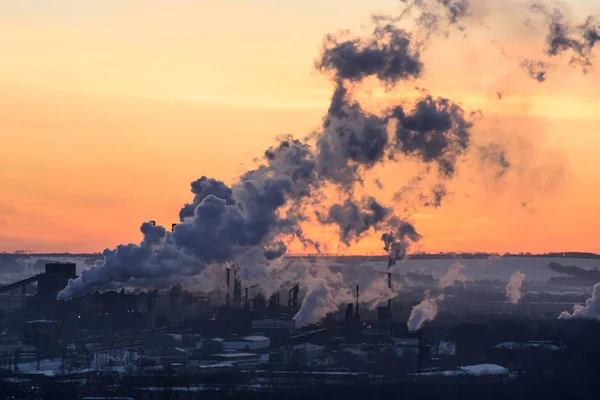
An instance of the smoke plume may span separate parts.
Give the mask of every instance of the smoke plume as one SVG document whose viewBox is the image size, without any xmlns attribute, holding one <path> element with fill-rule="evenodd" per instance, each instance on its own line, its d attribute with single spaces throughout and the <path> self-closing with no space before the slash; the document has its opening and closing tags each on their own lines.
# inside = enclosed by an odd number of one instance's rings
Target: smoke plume
<svg viewBox="0 0 600 400">
<path fill-rule="evenodd" d="M 570 53 L 571 57 L 570 62 L 573 65 L 580 66 L 585 74 L 592 65 L 592 52 L 597 42 L 600 41 L 600 25 L 593 16 L 587 17 L 584 22 L 578 25 L 566 20 L 562 12 L 556 8 L 550 10 L 543 4 L 537 3 L 532 6 L 533 10 L 542 13 L 546 19 L 548 24 L 548 33 L 546 37 L 546 46 L 545 51 L 548 56 L 552 57 L 557 56 L 563 53 Z"/>
<path fill-rule="evenodd" d="M 366 37 L 343 34 L 326 36 L 314 67 L 331 79 L 332 91 L 330 104 L 317 131 L 301 140 L 288 135 L 279 137 L 273 145 L 265 150 L 256 167 L 242 174 L 230 184 L 204 176 L 191 184 L 191 198 L 179 211 L 180 222 L 172 231 L 148 222 L 141 225 L 142 238 L 139 244 L 122 244 L 103 252 L 103 258 L 73 280 L 58 294 L 58 299 L 66 300 L 92 292 L 119 289 L 167 289 L 178 283 L 206 287 L 218 279 L 218 271 L 231 263 L 238 263 L 244 284 L 258 285 L 263 292 L 272 292 L 298 281 L 304 295 L 303 305 L 295 317 L 299 325 L 312 323 L 352 298 L 342 275 L 332 273 L 326 265 L 286 262 L 284 258 L 290 245 L 297 242 L 318 253 L 321 244 L 306 235 L 302 228 L 305 222 L 336 226 L 341 243 L 350 247 L 370 233 L 377 233 L 388 258 L 388 269 L 404 258 L 421 236 L 412 222 L 398 215 L 397 210 L 373 194 L 364 195 L 365 175 L 381 165 L 413 163 L 423 172 L 410 187 L 421 194 L 425 206 L 440 207 L 448 193 L 446 184 L 460 173 L 463 162 L 471 150 L 477 151 L 487 168 L 493 168 L 501 177 L 513 164 L 500 145 L 475 143 L 473 130 L 478 114 L 464 108 L 460 102 L 421 91 L 416 99 L 409 97 L 372 110 L 359 102 L 361 85 L 368 81 L 389 90 L 396 87 L 398 94 L 428 73 L 422 55 L 429 40 L 441 32 L 443 38 L 449 28 L 464 31 L 472 13 L 467 0 L 405 0 L 406 8 L 399 17 L 377 16 L 373 18 L 374 27 Z M 591 19 L 581 26 L 568 28 L 564 19 L 553 16 L 548 55 L 569 51 L 582 66 L 591 63 L 591 52 L 598 39 L 596 24 Z M 444 295 L 430 292 L 410 316 L 409 327 L 416 329 L 434 318 Z M 463 267 L 456 263 L 440 281 L 438 290 L 443 292 L 456 282 L 464 282 Z M 418 28 L 410 33 L 402 24 L 412 14 Z M 378 187 L 395 185 L 394 190 L 406 186 L 405 182 L 385 182 L 378 176 Z M 425 193 L 418 186 L 425 174 L 434 182 Z M 373 303 L 383 297 L 369 295 L 364 298 Z M 373 285 L 374 290 L 382 285 L 378 279 Z"/>
<path fill-rule="evenodd" d="M 300 309 L 294 317 L 296 325 L 300 327 L 308 324 L 317 322 L 328 314 L 337 310 L 340 304 L 342 304 L 353 301 L 352 292 L 350 288 L 343 283 L 343 277 L 341 273 L 334 273 L 325 265 L 320 263 L 316 264 L 305 265 L 304 275 L 302 278 L 303 285 L 306 291 L 302 305 Z"/>
<path fill-rule="evenodd" d="M 409 331 L 413 332 L 419 330 L 426 322 L 434 320 L 438 313 L 438 305 L 444 300 L 445 296 L 444 294 L 433 295 L 431 291 L 426 291 L 424 300 L 414 307 L 413 308 L 407 324 Z"/>
<path fill-rule="evenodd" d="M 526 276 L 522 272 L 518 271 L 511 276 L 506 288 L 505 292 L 507 297 L 512 304 L 518 304 L 522 296 L 522 288 L 523 282 Z"/>
<path fill-rule="evenodd" d="M 559 319 L 571 319 L 575 318 L 588 319 L 600 319 L 600 283 L 598 283 L 593 286 L 592 297 L 586 300 L 585 305 L 575 305 L 571 313 L 565 311 L 560 314 Z"/>
<path fill-rule="evenodd" d="M 467 281 L 467 277 L 462 273 L 466 266 L 457 261 L 450 266 L 446 272 L 438 281 L 438 291 L 430 290 L 426 290 L 424 299 L 412 309 L 407 324 L 409 331 L 413 332 L 419 330 L 426 322 L 433 321 L 438 314 L 439 306 L 445 298 L 446 294 L 446 289 L 452 286 L 458 282 L 463 283 Z"/>
</svg>

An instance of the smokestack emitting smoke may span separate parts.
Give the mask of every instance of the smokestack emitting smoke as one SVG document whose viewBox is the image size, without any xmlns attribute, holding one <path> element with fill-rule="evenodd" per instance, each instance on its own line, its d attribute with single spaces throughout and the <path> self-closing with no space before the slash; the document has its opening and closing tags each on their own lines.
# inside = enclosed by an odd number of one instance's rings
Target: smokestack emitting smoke
<svg viewBox="0 0 600 400">
<path fill-rule="evenodd" d="M 523 272 L 517 271 L 511 276 L 509 281 L 506 287 L 506 295 L 510 302 L 514 304 L 518 304 L 518 303 L 522 297 L 522 288 L 523 282 L 526 276 Z"/>
<path fill-rule="evenodd" d="M 467 0 L 405 0 L 406 9 L 399 18 L 373 16 L 374 29 L 369 37 L 326 36 L 316 67 L 331 78 L 333 89 L 330 105 L 317 132 L 302 141 L 289 136 L 280 137 L 275 145 L 266 149 L 260 166 L 244 173 L 230 187 L 221 181 L 203 176 L 190 184 L 194 199 L 180 209 L 180 223 L 173 225 L 171 233 L 152 222 L 143 223 L 140 229 L 144 237 L 140 244 L 122 244 L 113 250 L 105 249 L 101 260 L 72 280 L 57 296 L 61 301 L 93 292 L 122 288 L 167 289 L 179 282 L 216 279 L 210 268 L 238 262 L 242 279 L 257 282 L 270 293 L 291 283 L 276 272 L 289 272 L 277 261 L 286 254 L 289 243 L 295 240 L 318 251 L 320 244 L 305 236 L 300 225 L 307 221 L 336 225 L 339 229 L 340 241 L 348 246 L 359 241 L 369 232 L 379 232 L 388 258 L 388 269 L 405 256 L 411 245 L 422 238 L 415 227 L 374 196 L 357 197 L 356 190 L 362 187 L 367 172 L 380 165 L 408 160 L 419 163 L 436 182 L 429 205 L 440 206 L 447 194 L 445 184 L 459 172 L 459 166 L 471 149 L 479 150 L 481 146 L 472 146 L 472 128 L 476 115 L 464 110 L 460 104 L 449 99 L 421 93 L 419 98 L 372 113 L 365 111 L 354 95 L 363 79 L 371 79 L 390 89 L 400 82 L 416 82 L 426 71 L 421 56 L 432 37 L 445 37 L 448 29 L 465 32 L 464 22 L 471 16 Z M 305 295 L 304 303 L 295 316 L 298 326 L 307 323 L 353 298 L 349 290 L 341 288 L 341 279 L 335 274 L 305 266 L 304 274 L 298 277 Z M 591 20 L 586 23 L 580 42 L 553 40 L 550 55 L 568 50 L 574 51 L 578 60 L 590 61 L 589 55 L 597 40 L 597 33 Z M 499 146 L 492 152 L 479 152 L 482 158 L 502 171 L 510 167 L 510 161 Z M 416 35 L 397 26 L 416 10 L 418 30 Z M 320 204 L 327 204 L 327 187 L 346 194 L 341 201 L 324 209 Z M 553 38 L 571 37 L 552 29 Z M 564 24 L 563 19 L 552 21 L 553 26 Z"/>
</svg>

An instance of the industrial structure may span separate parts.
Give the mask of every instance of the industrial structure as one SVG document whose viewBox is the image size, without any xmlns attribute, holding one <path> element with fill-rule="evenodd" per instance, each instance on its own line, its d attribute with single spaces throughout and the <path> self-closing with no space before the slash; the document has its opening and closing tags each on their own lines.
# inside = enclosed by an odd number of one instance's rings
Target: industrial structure
<svg viewBox="0 0 600 400">
<path fill-rule="evenodd" d="M 45 266 L 45 272 L 36 275 L 8 285 L 0 287 L 0 294 L 12 291 L 17 289 L 20 290 L 21 299 L 20 303 L 22 309 L 27 308 L 26 290 L 29 284 L 37 283 L 37 293 L 31 301 L 36 305 L 42 305 L 56 301 L 57 294 L 66 286 L 69 280 L 77 278 L 76 271 L 76 264 L 72 263 L 47 263 Z"/>
</svg>

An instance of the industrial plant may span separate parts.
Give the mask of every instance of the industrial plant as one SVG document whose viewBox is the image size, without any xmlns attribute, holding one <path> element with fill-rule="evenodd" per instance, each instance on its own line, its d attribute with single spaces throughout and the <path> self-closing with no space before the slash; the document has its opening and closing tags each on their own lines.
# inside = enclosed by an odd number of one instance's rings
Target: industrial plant
<svg viewBox="0 0 600 400">
<path fill-rule="evenodd" d="M 470 294 L 457 284 L 446 294 L 452 298 L 436 320 L 413 332 L 406 327 L 411 311 L 420 303 L 414 298 L 431 289 L 423 276 L 423 292 L 416 293 L 416 282 L 410 291 L 370 307 L 361 301 L 361 288 L 358 283 L 351 288 L 354 299 L 314 324 L 296 326 L 295 318 L 304 300 L 299 282 L 275 293 L 263 293 L 256 288 L 244 286 L 239 267 L 233 264 L 224 269 L 222 290 L 208 293 L 192 293 L 177 285 L 163 291 L 128 292 L 124 290 L 93 293 L 67 301 L 56 301 L 57 294 L 76 274 L 76 264 L 52 262 L 46 264 L 43 272 L 1 287 L 3 313 L 0 320 L 0 367 L 2 371 L 2 395 L 14 394 L 36 399 L 50 384 L 67 398 L 118 396 L 139 399 L 157 399 L 169 393 L 194 398 L 225 389 L 243 393 L 252 388 L 272 394 L 282 390 L 306 390 L 324 385 L 379 387 L 444 379 L 503 379 L 513 383 L 518 376 L 530 376 L 539 372 L 553 376 L 574 353 L 583 356 L 594 351 L 589 341 L 582 347 L 576 344 L 582 329 L 598 329 L 594 323 L 562 324 L 555 318 L 560 306 L 545 310 L 545 315 L 534 317 L 543 308 L 534 301 L 523 302 L 518 309 L 507 304 L 478 309 L 477 301 L 495 304 L 489 295 L 494 285 L 476 288 L 483 283 L 471 283 Z M 388 289 L 401 276 L 386 272 Z"/>
</svg>

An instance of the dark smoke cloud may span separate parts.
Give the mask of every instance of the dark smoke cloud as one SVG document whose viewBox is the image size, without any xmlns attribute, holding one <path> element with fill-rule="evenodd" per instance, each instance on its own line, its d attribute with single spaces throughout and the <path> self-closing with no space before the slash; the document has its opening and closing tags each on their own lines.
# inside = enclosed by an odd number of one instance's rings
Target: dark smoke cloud
<svg viewBox="0 0 600 400">
<path fill-rule="evenodd" d="M 386 85 L 420 75 L 422 68 L 418 51 L 411 46 L 410 35 L 390 25 L 376 27 L 370 40 L 354 39 L 340 43 L 331 36 L 326 40 L 319 68 L 334 72 L 336 87 L 322 130 L 316 134 L 316 150 L 312 149 L 309 143 L 286 136 L 279 138 L 278 144 L 266 150 L 261 164 L 255 169 L 247 172 L 230 188 L 222 182 L 204 177 L 192 184 L 193 202 L 185 205 L 180 212 L 181 221 L 170 233 L 159 227 L 143 225 L 144 239 L 140 245 L 118 246 L 115 251 L 106 250 L 104 259 L 69 284 L 58 296 L 63 299 L 97 290 L 135 286 L 160 287 L 178 272 L 170 267 L 177 265 L 183 276 L 200 274 L 208 264 L 222 264 L 252 255 L 257 264 L 281 257 L 288 249 L 282 238 L 298 238 L 304 245 L 319 249 L 319 244 L 304 236 L 299 224 L 307 219 L 307 207 L 322 200 L 322 187 L 330 182 L 351 192 L 355 184 L 362 181 L 361 172 L 382 161 L 388 148 L 387 119 L 366 113 L 347 91 L 345 85 L 373 75 Z M 326 219 L 339 225 L 342 237 L 349 242 L 352 237 L 358 238 L 364 228 L 353 224 L 356 220 L 368 227 L 377 227 L 391 212 L 373 199 L 366 202 L 356 216 L 351 203 L 332 208 Z M 265 271 L 245 271 L 248 276 L 261 276 Z M 410 235 L 402 235 L 398 238 L 406 245 Z"/>
<path fill-rule="evenodd" d="M 380 117 L 364 112 L 358 103 L 351 99 L 347 90 L 340 81 L 333 95 L 328 114 L 324 120 L 322 132 L 317 140 L 317 158 L 320 175 L 350 190 L 357 182 L 361 182 L 360 169 L 367 169 L 384 160 L 388 146 L 388 137 L 386 121 Z"/>
<path fill-rule="evenodd" d="M 399 218 L 394 217 L 389 221 L 389 225 L 394 228 L 389 232 L 383 234 L 381 239 L 384 243 L 384 249 L 388 255 L 388 269 L 397 263 L 397 261 L 403 259 L 406 255 L 408 248 L 412 242 L 416 242 L 421 239 L 421 235 L 418 234 L 414 226 L 408 222 L 400 220 Z"/>
<path fill-rule="evenodd" d="M 212 195 L 225 200 L 229 205 L 233 205 L 234 201 L 232 197 L 232 192 L 230 188 L 220 181 L 202 176 L 201 178 L 191 183 L 191 191 L 195 196 L 193 202 L 184 205 L 180 212 L 179 216 L 181 221 L 188 217 L 193 217 L 195 208 L 208 196 Z"/>
<path fill-rule="evenodd" d="M 372 228 L 377 229 L 393 211 L 383 206 L 374 197 L 366 197 L 359 203 L 349 199 L 342 204 L 334 204 L 329 210 L 327 216 L 323 216 L 317 213 L 318 218 L 321 223 L 328 224 L 334 223 L 339 227 L 340 233 L 340 239 L 347 245 L 361 237 L 366 232 Z"/>
<path fill-rule="evenodd" d="M 117 246 L 115 250 L 106 249 L 103 253 L 103 259 L 96 262 L 93 267 L 82 271 L 78 279 L 70 280 L 66 288 L 58 294 L 58 299 L 67 300 L 74 296 L 92 292 L 96 290 L 107 290 L 138 285 L 165 288 L 164 282 L 175 283 L 174 277 L 194 276 L 200 274 L 206 265 L 203 261 L 195 257 L 187 255 L 166 240 L 170 234 L 162 227 L 149 223 L 145 223 L 139 228 L 145 237 L 139 245 L 130 244 Z"/>
<path fill-rule="evenodd" d="M 594 17 L 590 16 L 585 19 L 584 23 L 576 25 L 566 19 L 559 9 L 554 8 L 551 10 L 542 3 L 537 3 L 532 6 L 532 10 L 542 14 L 545 18 L 548 24 L 548 32 L 546 39 L 545 53 L 550 57 L 558 56 L 564 53 L 570 53 L 571 57 L 570 64 L 581 67 L 583 72 L 587 73 L 592 66 L 592 56 L 593 50 L 596 44 L 600 39 L 600 25 Z"/>
<path fill-rule="evenodd" d="M 537 80 L 539 82 L 545 82 L 547 73 L 547 67 L 545 63 L 541 61 L 537 61 L 525 59 L 521 63 L 521 68 L 525 70 L 529 75 L 533 79 Z"/>
<path fill-rule="evenodd" d="M 459 23 L 470 15 L 470 4 L 469 0 L 400 0 L 405 5 L 401 15 L 397 18 L 391 20 L 401 20 L 412 14 L 416 11 L 415 20 L 418 26 L 425 30 L 425 38 L 427 39 L 434 33 L 449 27 L 454 27 L 461 31 L 465 31 L 465 26 Z M 391 19 L 385 16 L 378 15 L 373 18 L 378 21 L 387 20 Z M 443 34 L 448 35 L 447 30 Z"/>
<path fill-rule="evenodd" d="M 435 99 L 429 95 L 417 102 L 413 110 L 407 113 L 402 107 L 396 107 L 391 112 L 391 116 L 398 121 L 395 134 L 397 150 L 407 156 L 415 157 L 425 163 L 437 163 L 439 173 L 443 176 L 449 178 L 453 176 L 456 170 L 456 165 L 460 156 L 465 153 L 470 143 L 472 123 L 465 118 L 464 111 L 461 106 L 445 98 Z"/>
<path fill-rule="evenodd" d="M 317 216 L 316 222 L 338 225 L 343 242 L 348 244 L 360 239 L 369 229 L 380 232 L 390 267 L 403 258 L 412 244 L 422 238 L 412 224 L 395 215 L 393 210 L 374 198 L 355 200 L 354 189 L 364 181 L 364 173 L 382 162 L 401 162 L 403 157 L 427 166 L 427 174 L 433 165 L 440 183 L 433 187 L 428 205 L 439 206 L 446 195 L 445 182 L 457 173 L 458 165 L 471 146 L 472 120 L 459 104 L 445 98 L 436 98 L 426 93 L 411 106 L 395 106 L 378 114 L 365 111 L 350 91 L 366 78 L 375 78 L 388 89 L 400 82 L 418 79 L 424 71 L 421 53 L 424 41 L 414 39 L 412 34 L 395 26 L 397 19 L 375 17 L 376 25 L 369 38 L 327 36 L 315 67 L 331 76 L 334 87 L 330 106 L 318 131 L 310 139 L 298 140 L 288 136 L 280 137 L 275 145 L 267 149 L 257 167 L 243 174 L 230 186 L 205 176 L 191 184 L 193 199 L 180 210 L 180 221 L 171 232 L 153 224 L 142 224 L 143 240 L 138 244 L 119 245 L 113 250 L 104 250 L 104 258 L 67 285 L 58 297 L 64 300 L 90 292 L 121 288 L 167 288 L 181 281 L 183 286 L 198 277 L 209 279 L 219 275 L 211 270 L 235 261 L 242 266 L 242 275 L 269 290 L 290 282 L 281 264 L 290 240 L 296 239 L 305 245 L 318 249 L 320 245 L 304 235 L 300 225 L 313 215 L 308 209 L 326 201 L 325 188 L 331 187 L 347 194 L 345 203 L 335 205 Z M 349 296 L 339 278 L 311 268 L 297 276 L 309 300 L 297 317 L 304 322 L 335 308 L 340 300 Z M 468 2 L 457 0 L 411 0 L 409 6 L 418 10 L 421 26 L 432 32 L 444 26 L 458 26 L 469 14 Z M 598 42 L 597 33 L 590 21 L 583 31 L 584 50 Z M 487 157 L 503 167 L 511 166 L 506 157 Z"/>
<path fill-rule="evenodd" d="M 369 76 L 377 76 L 378 79 L 386 84 L 394 84 L 401 80 L 405 80 L 412 77 L 417 77 L 421 74 L 423 67 L 418 50 L 412 47 L 411 34 L 390 24 L 376 26 L 370 39 L 356 38 L 341 40 L 332 35 L 325 36 L 321 58 L 316 62 L 317 68 L 323 71 L 331 71 L 335 74 L 336 80 L 347 80 L 351 82 L 360 81 Z"/>
<path fill-rule="evenodd" d="M 446 187 L 442 184 L 438 182 L 431 190 L 430 197 L 424 196 L 424 201 L 423 205 L 426 207 L 430 207 L 437 208 L 441 206 L 442 202 L 448 194 Z"/>
</svg>

